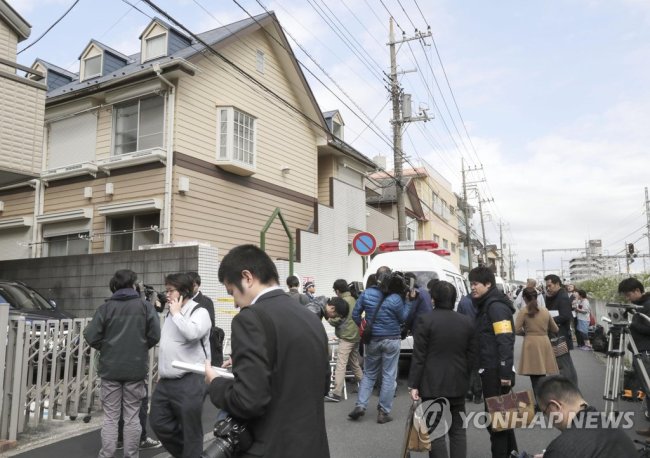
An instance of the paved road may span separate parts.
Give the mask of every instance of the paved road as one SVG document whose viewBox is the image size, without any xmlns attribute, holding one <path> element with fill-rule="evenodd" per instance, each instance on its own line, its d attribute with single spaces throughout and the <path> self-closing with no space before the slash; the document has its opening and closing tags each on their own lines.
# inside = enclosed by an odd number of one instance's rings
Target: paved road
<svg viewBox="0 0 650 458">
<path fill-rule="evenodd" d="M 395 458 L 399 456 L 409 402 L 405 379 L 401 376 L 393 411 L 394 421 L 383 425 L 377 424 L 373 410 L 378 398 L 373 397 L 366 416 L 357 422 L 352 422 L 347 419 L 347 414 L 354 406 L 354 395 L 350 394 L 348 399 L 339 403 L 326 403 L 326 422 L 332 458 Z M 600 410 L 603 406 L 602 396 L 605 368 L 602 358 L 593 353 L 574 350 L 572 355 L 579 377 L 579 385 L 587 401 Z M 47 458 L 63 456 L 70 458 L 85 458 L 97 456 L 99 449 L 99 430 L 16 455 L 22 458 Z M 516 436 L 520 450 L 525 450 L 530 453 L 539 452 L 559 433 L 555 430 L 546 430 L 538 428 L 530 430 L 516 430 Z M 468 442 L 468 457 L 474 458 L 490 457 L 488 431 L 470 426 L 467 432 Z M 637 428 L 646 428 L 650 425 L 643 417 L 643 408 L 641 403 L 632 403 L 622 402 L 619 410 L 634 412 L 635 427 L 628 432 L 634 438 L 641 439 L 633 431 Z M 205 406 L 203 415 L 205 432 L 209 433 L 216 410 L 208 401 Z M 529 378 L 517 376 L 516 389 L 525 389 L 530 388 Z M 162 449 L 141 452 L 140 457 L 168 456 Z M 482 407 L 471 403 L 467 405 L 467 411 L 479 411 Z M 521 348 L 521 338 L 517 338 L 516 354 Z M 427 454 L 411 454 L 415 458 L 424 458 Z"/>
</svg>

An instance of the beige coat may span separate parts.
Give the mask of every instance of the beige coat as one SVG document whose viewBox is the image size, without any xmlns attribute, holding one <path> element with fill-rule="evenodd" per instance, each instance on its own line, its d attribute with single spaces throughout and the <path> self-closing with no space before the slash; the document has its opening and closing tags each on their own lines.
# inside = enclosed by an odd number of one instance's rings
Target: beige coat
<svg viewBox="0 0 650 458">
<path fill-rule="evenodd" d="M 521 375 L 547 375 L 560 373 L 558 367 L 548 335 L 549 331 L 553 333 L 557 333 L 559 329 L 547 309 L 540 309 L 538 313 L 533 317 L 529 317 L 524 306 L 517 314 L 515 322 L 515 330 L 516 334 L 524 336 L 523 347 L 517 370 L 517 373 Z"/>
</svg>

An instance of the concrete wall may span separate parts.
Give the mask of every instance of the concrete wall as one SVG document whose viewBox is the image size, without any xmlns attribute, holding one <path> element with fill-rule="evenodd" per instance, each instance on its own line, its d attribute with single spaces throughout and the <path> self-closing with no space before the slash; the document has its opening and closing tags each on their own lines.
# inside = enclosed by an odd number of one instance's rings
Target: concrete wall
<svg viewBox="0 0 650 458">
<path fill-rule="evenodd" d="M 134 270 L 138 275 L 138 279 L 155 287 L 158 291 L 162 291 L 165 274 L 176 272 L 199 271 L 199 246 L 182 247 L 85 255 L 0 261 L 0 278 L 10 280 L 19 280 L 36 289 L 48 298 L 56 301 L 59 308 L 78 317 L 92 316 L 97 307 L 111 294 L 108 285 L 110 279 L 116 270 L 127 268 Z"/>
</svg>

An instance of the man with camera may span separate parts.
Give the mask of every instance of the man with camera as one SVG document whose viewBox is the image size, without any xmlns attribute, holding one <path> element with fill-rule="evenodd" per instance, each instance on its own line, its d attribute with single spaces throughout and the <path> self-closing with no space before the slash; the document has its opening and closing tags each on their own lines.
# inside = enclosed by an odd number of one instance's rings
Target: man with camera
<svg viewBox="0 0 650 458">
<path fill-rule="evenodd" d="M 417 297 L 417 290 L 409 292 L 405 279 L 401 273 L 393 274 L 388 267 L 382 266 L 377 271 L 377 286 L 371 286 L 360 295 L 355 305 L 352 316 L 356 324 L 360 326 L 363 312 L 367 323 L 364 333 L 365 352 L 363 377 L 359 389 L 359 393 L 355 408 L 348 416 L 352 420 L 357 420 L 365 414 L 374 385 L 381 371 L 381 384 L 378 409 L 377 422 L 383 424 L 392 421 L 390 414 L 395 393 L 397 372 L 399 358 L 401 337 L 400 325 L 407 319 L 411 306 L 410 302 L 404 303 L 404 295 L 409 294 L 411 299 Z"/>
<path fill-rule="evenodd" d="M 644 365 L 648 373 L 650 373 L 650 325 L 639 313 L 644 314 L 650 317 L 650 293 L 645 293 L 643 284 L 637 278 L 628 278 L 621 281 L 618 286 L 618 293 L 624 295 L 625 299 L 635 305 L 642 306 L 633 316 L 629 327 L 631 335 L 635 343 L 640 354 L 640 358 Z M 648 421 L 650 419 L 650 393 L 646 393 L 646 407 L 645 416 Z M 637 433 L 643 436 L 650 437 L 650 427 L 642 430 L 638 430 Z"/>
<path fill-rule="evenodd" d="M 141 299 L 135 288 L 136 274 L 131 270 L 124 269 L 116 271 L 109 284 L 112 296 L 98 308 L 92 320 L 84 331 L 84 336 L 89 345 L 100 352 L 98 373 L 101 379 L 101 399 L 104 411 L 104 419 L 101 432 L 102 446 L 98 457 L 113 457 L 118 443 L 118 422 L 123 416 L 123 444 L 125 457 L 137 457 L 141 439 L 142 427 L 139 416 L 143 399 L 146 395 L 145 379 L 148 371 L 148 351 L 160 340 L 160 326 L 157 314 L 150 303 Z"/>
<path fill-rule="evenodd" d="M 252 434 L 252 445 L 245 451 L 237 433 L 230 432 L 216 439 L 237 456 L 258 456 L 292 458 L 329 458 L 329 450 L 325 421 L 323 397 L 329 389 L 330 373 L 327 336 L 323 327 L 316 315 L 305 308 L 296 306 L 295 300 L 281 289 L 276 266 L 266 253 L 254 245 L 242 245 L 232 249 L 221 261 L 218 276 L 241 311 L 232 319 L 232 343 L 233 379 L 221 377 L 206 362 L 206 380 L 211 400 L 216 406 L 230 414 L 228 421 L 235 422 Z M 225 429 L 219 426 L 214 432 Z"/>
</svg>

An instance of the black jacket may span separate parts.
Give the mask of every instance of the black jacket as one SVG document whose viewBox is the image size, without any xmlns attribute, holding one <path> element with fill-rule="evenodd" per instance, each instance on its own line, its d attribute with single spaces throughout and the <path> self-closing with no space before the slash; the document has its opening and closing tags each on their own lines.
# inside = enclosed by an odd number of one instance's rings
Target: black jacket
<svg viewBox="0 0 650 458">
<path fill-rule="evenodd" d="M 573 320 L 572 309 L 572 301 L 567 292 L 564 288 L 562 288 L 553 296 L 545 296 L 546 306 L 549 311 L 553 310 L 558 311 L 559 315 L 554 317 L 554 320 L 559 328 L 559 336 L 565 336 L 569 350 L 573 350 L 573 341 L 572 341 L 570 325 Z"/>
<path fill-rule="evenodd" d="M 232 354 L 234 379 L 215 378 L 208 388 L 211 400 L 217 406 L 248 425 L 254 438 L 253 446 L 240 456 L 248 457 L 257 456 L 291 458 L 329 458 L 329 451 L 325 420 L 323 398 L 329 387 L 330 372 L 327 336 L 319 319 L 305 307 L 296 307 L 296 302 L 280 289 L 268 292 L 260 297 L 255 304 L 242 309 L 232 320 Z M 262 308 L 272 325 L 275 339 L 267 337 L 267 329 L 255 309 Z M 266 350 L 275 347 L 273 354 Z"/>
<path fill-rule="evenodd" d="M 148 350 L 160 341 L 160 320 L 153 306 L 148 302 L 140 298 L 139 294 L 132 288 L 117 290 L 113 296 L 100 306 L 89 324 L 84 331 L 85 339 L 91 347 L 100 351 L 98 375 L 103 379 L 118 381 L 135 381 L 144 380 L 148 372 Z"/>
<path fill-rule="evenodd" d="M 476 331 L 478 335 L 479 354 L 478 367 L 482 369 L 498 369 L 500 379 L 514 379 L 514 372 L 513 368 L 514 360 L 514 344 L 515 340 L 513 316 L 514 308 L 511 302 L 506 295 L 493 286 L 483 297 L 472 300 L 478 311 L 476 319 Z"/>
<path fill-rule="evenodd" d="M 476 336 L 474 324 L 470 318 L 452 310 L 440 309 L 435 309 L 428 313 L 423 315 L 417 320 L 411 365 L 408 381 L 409 387 L 418 389 L 421 397 L 425 398 L 448 397 L 458 397 L 465 396 L 469 387 L 469 378 L 476 354 Z"/>
<path fill-rule="evenodd" d="M 578 412 L 571 426 L 563 431 L 560 435 L 549 444 L 544 454 L 544 458 L 632 458 L 638 456 L 635 445 L 623 429 L 603 427 L 602 421 L 598 421 L 599 413 L 592 407 L 587 407 L 586 409 Z M 594 415 L 596 419 L 591 422 L 587 419 L 587 415 Z M 598 427 L 582 427 L 586 425 L 592 425 L 597 423 Z M 620 423 L 625 425 L 625 419 Z"/>
<path fill-rule="evenodd" d="M 630 326 L 630 332 L 639 351 L 650 351 L 650 324 L 643 317 L 634 314 Z M 636 305 L 640 305 L 644 307 L 640 312 L 650 317 L 650 293 L 645 293 L 640 300 L 632 302 Z"/>
<path fill-rule="evenodd" d="M 213 301 L 209 298 L 205 296 L 199 291 L 193 299 L 200 307 L 205 308 L 208 312 L 210 319 L 211 325 L 214 329 L 215 325 L 215 314 Z"/>
</svg>

